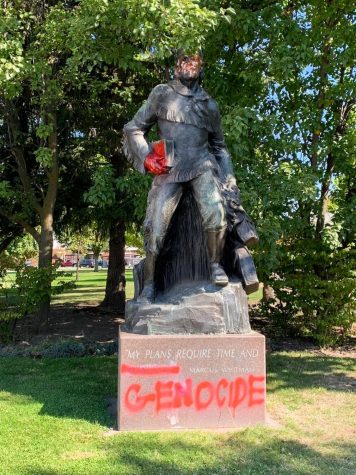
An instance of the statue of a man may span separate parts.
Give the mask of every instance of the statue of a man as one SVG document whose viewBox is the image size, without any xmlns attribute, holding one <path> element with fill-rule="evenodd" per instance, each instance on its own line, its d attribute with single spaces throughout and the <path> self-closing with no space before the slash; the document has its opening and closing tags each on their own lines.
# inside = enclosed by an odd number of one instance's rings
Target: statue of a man
<svg viewBox="0 0 356 475">
<path fill-rule="evenodd" d="M 145 236 L 146 258 L 144 270 L 144 288 L 139 298 L 140 302 L 151 302 L 154 297 L 154 273 L 156 260 L 162 246 L 171 219 L 186 186 L 190 186 L 199 209 L 206 238 L 211 269 L 211 279 L 214 284 L 224 286 L 228 284 L 228 278 L 220 263 L 224 246 L 227 222 L 221 187 L 228 190 L 236 187 L 231 160 L 225 144 L 220 122 L 220 116 L 217 104 L 202 88 L 199 83 L 202 67 L 202 57 L 198 54 L 188 56 L 181 53 L 176 61 L 175 80 L 156 86 L 149 96 L 147 101 L 138 111 L 132 120 L 124 126 L 124 130 L 127 155 L 136 168 L 142 173 L 149 172 L 156 175 L 148 199 L 148 205 L 145 223 Z M 150 128 L 157 123 L 160 142 L 150 145 L 146 138 Z"/>
</svg>

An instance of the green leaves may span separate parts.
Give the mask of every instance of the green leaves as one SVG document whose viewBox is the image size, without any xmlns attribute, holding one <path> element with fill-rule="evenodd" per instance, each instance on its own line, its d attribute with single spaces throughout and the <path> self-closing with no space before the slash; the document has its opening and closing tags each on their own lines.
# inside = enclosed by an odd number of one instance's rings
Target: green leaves
<svg viewBox="0 0 356 475">
<path fill-rule="evenodd" d="M 52 152 L 49 148 L 45 147 L 39 147 L 35 152 L 36 161 L 41 165 L 46 168 L 50 168 L 52 164 L 53 158 Z"/>
<path fill-rule="evenodd" d="M 84 221 L 96 213 L 106 223 L 116 219 L 134 222 L 139 230 L 144 215 L 151 178 L 126 169 L 121 149 L 122 127 L 132 116 L 154 85 L 163 81 L 174 52 L 180 47 L 191 53 L 201 47 L 204 51 L 205 73 L 204 86 L 219 103 L 228 147 L 231 153 L 244 205 L 257 224 L 261 244 L 253 251 L 261 280 L 276 275 L 286 304 L 280 307 L 292 315 L 322 315 L 325 310 L 324 294 L 328 285 L 341 295 L 339 283 L 344 278 L 331 270 L 337 266 L 340 249 L 350 249 L 355 243 L 354 205 L 355 117 L 352 106 L 355 95 L 354 47 L 350 2 L 314 0 L 303 2 L 228 2 L 183 0 L 82 0 L 78 2 L 44 2 L 44 9 L 36 2 L 7 2 L 0 14 L 0 100 L 17 113 L 21 124 L 14 142 L 24 151 L 26 172 L 33 195 L 40 201 L 46 193 L 49 169 L 53 163 L 53 151 L 57 151 L 62 175 L 60 179 L 58 219 Z M 0 199 L 3 207 L 9 207 L 19 216 L 33 219 L 33 214 L 18 177 L 14 177 L 13 163 L 8 153 L 10 141 L 6 134 L 8 115 L 0 117 L 1 142 L 0 168 Z M 48 125 L 48 114 L 56 114 L 56 124 Z M 311 306 L 302 309 L 303 295 Z M 87 210 L 80 208 L 84 194 Z M 54 134 L 58 140 L 49 149 Z M 305 284 L 299 269 L 305 270 Z"/>
<path fill-rule="evenodd" d="M 0 199 L 7 200 L 11 194 L 11 185 L 9 181 L 1 180 L 0 183 Z"/>
<path fill-rule="evenodd" d="M 94 173 L 93 180 L 93 184 L 88 191 L 84 194 L 85 201 L 91 205 L 95 206 L 102 209 L 106 209 L 109 207 L 114 205 L 116 196 L 115 195 L 115 176 L 113 168 L 105 161 Z M 103 160 L 103 156 L 97 156 L 97 158 Z"/>
<path fill-rule="evenodd" d="M 273 285 L 277 289 L 280 305 L 275 301 L 269 310 L 274 316 L 280 311 L 281 321 L 288 321 L 293 328 L 314 335 L 321 342 L 331 341 L 335 336 L 335 325 L 344 326 L 345 333 L 349 327 L 350 313 L 349 275 L 353 262 L 351 251 L 355 241 L 355 226 L 352 222 L 354 171 L 355 121 L 352 109 L 355 73 L 351 67 L 350 54 L 355 55 L 351 6 L 342 0 L 326 3 L 321 0 L 312 0 L 303 5 L 278 3 L 249 7 L 238 2 L 235 18 L 228 30 L 222 21 L 209 36 L 207 49 L 206 85 L 219 102 L 223 112 L 226 141 L 231 152 L 244 206 L 256 222 L 261 242 L 253 252 L 260 279 Z M 345 248 L 350 256 L 349 266 L 339 267 L 339 256 Z M 332 295 L 336 295 L 337 305 L 332 305 Z M 345 293 L 341 283 L 345 282 Z M 329 304 L 330 312 L 325 313 Z"/>
<path fill-rule="evenodd" d="M 23 76 L 25 65 L 23 54 L 23 50 L 22 37 L 24 16 L 17 17 L 16 12 L 11 8 L 7 9 L 4 9 L 0 15 L 0 35 L 1 39 L 0 48 L 0 88 L 7 97 L 12 98 L 21 90 L 21 86 L 20 82 Z"/>
<path fill-rule="evenodd" d="M 36 128 L 36 134 L 39 138 L 46 139 L 47 139 L 49 135 L 53 132 L 53 125 L 41 124 Z"/>
</svg>

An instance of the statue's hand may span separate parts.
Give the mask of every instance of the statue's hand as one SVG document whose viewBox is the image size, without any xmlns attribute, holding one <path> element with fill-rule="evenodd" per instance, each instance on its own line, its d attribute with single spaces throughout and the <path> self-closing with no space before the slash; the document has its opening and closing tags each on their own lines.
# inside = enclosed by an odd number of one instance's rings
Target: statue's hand
<svg viewBox="0 0 356 475">
<path fill-rule="evenodd" d="M 229 175 L 221 184 L 221 191 L 228 206 L 236 210 L 241 208 L 240 191 L 237 185 L 236 180 L 233 175 Z"/>
<path fill-rule="evenodd" d="M 145 169 L 149 172 L 155 175 L 161 175 L 167 173 L 168 169 L 167 164 L 168 164 L 167 160 L 165 156 L 165 151 L 164 144 L 161 140 L 161 142 L 157 142 L 153 144 L 153 151 L 147 155 L 144 164 Z"/>
<path fill-rule="evenodd" d="M 224 181 L 223 185 L 226 190 L 230 190 L 236 192 L 238 191 L 238 189 L 235 177 L 232 175 L 228 175 Z"/>
<path fill-rule="evenodd" d="M 167 173 L 168 168 L 167 170 L 166 162 L 165 158 L 161 157 L 157 157 L 154 153 L 151 153 L 147 155 L 147 156 L 144 163 L 144 168 L 149 172 L 155 175 L 161 175 Z"/>
</svg>

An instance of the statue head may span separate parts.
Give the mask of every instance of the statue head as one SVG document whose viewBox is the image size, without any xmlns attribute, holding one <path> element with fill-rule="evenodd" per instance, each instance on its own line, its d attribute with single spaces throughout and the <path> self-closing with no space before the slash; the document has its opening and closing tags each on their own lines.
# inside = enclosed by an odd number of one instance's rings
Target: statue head
<svg viewBox="0 0 356 475">
<path fill-rule="evenodd" d="M 182 80 L 187 81 L 193 81 L 199 78 L 201 73 L 202 69 L 203 62 L 202 55 L 199 53 L 188 55 L 181 51 L 178 53 L 176 65 L 175 70 L 175 77 Z"/>
</svg>

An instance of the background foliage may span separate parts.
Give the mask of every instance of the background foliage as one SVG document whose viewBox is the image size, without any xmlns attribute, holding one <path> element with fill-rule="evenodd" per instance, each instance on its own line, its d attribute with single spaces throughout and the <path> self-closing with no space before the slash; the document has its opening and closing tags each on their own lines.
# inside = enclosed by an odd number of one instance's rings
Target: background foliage
<svg viewBox="0 0 356 475">
<path fill-rule="evenodd" d="M 227 144 L 231 153 L 245 208 L 257 224 L 261 244 L 253 251 L 261 281 L 273 287 L 276 297 L 263 305 L 261 310 L 271 316 L 279 328 L 313 336 L 322 344 L 334 341 L 348 332 L 354 319 L 354 260 L 355 222 L 352 218 L 355 202 L 355 119 L 354 18 L 351 4 L 345 0 L 269 1 L 174 1 L 98 0 L 33 2 L 12 0 L 1 3 L 0 30 L 4 39 L 0 51 L 0 243 L 3 248 L 25 228 L 42 247 L 49 197 L 53 211 L 53 229 L 60 235 L 94 222 L 113 236 L 129 228 L 129 238 L 136 240 L 142 223 L 150 180 L 129 169 L 122 153 L 122 129 L 154 86 L 172 76 L 173 52 L 180 46 L 189 52 L 202 47 L 204 55 L 204 86 L 220 105 Z"/>
</svg>

